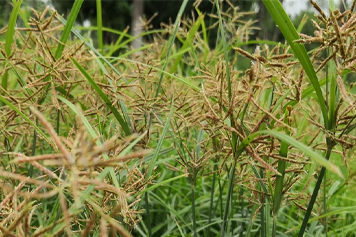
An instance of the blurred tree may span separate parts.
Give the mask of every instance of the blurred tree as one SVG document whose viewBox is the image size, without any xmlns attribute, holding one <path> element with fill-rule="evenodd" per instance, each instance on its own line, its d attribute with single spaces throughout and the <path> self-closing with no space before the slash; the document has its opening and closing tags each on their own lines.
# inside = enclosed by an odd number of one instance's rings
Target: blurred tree
<svg viewBox="0 0 356 237">
<path fill-rule="evenodd" d="M 274 22 L 273 18 L 271 17 L 264 4 L 262 0 L 261 0 L 259 1 L 258 2 L 258 14 L 257 12 L 258 18 L 257 16 L 258 21 L 258 25 L 260 29 L 256 36 L 257 38 L 265 40 L 279 41 L 283 40 L 283 36 L 278 28 Z M 281 4 L 283 3 L 283 0 L 280 0 Z"/>
<path fill-rule="evenodd" d="M 131 35 L 134 37 L 139 37 L 132 42 L 132 47 L 135 49 L 140 47 L 142 43 L 142 37 L 140 37 L 138 36 L 142 33 L 143 27 L 143 25 L 140 20 L 140 17 L 142 17 L 144 12 L 144 1 L 140 0 L 133 0 L 132 16 L 131 27 Z"/>
<path fill-rule="evenodd" d="M 2 28 L 6 25 L 7 25 L 9 17 L 10 17 L 11 11 L 13 7 L 11 1 L 0 1 L 0 13 L 2 17 L 0 19 L 0 28 Z"/>
<path fill-rule="evenodd" d="M 152 20 L 150 24 L 153 28 L 157 29 L 161 28 L 161 23 L 167 23 L 174 22 L 183 0 L 166 1 L 148 0 L 110 0 L 106 1 L 102 1 L 103 20 L 102 18 L 103 26 L 118 30 L 123 30 L 137 20 L 131 18 L 137 10 L 137 15 L 140 15 L 141 10 L 137 8 L 143 8 L 142 12 L 148 19 L 157 13 L 157 16 Z M 85 20 L 89 20 L 92 25 L 96 25 L 96 2 L 92 0 L 93 1 L 84 1 L 80 14 L 77 21 L 82 24 Z M 62 1 L 52 0 L 52 3 L 59 13 L 68 15 L 75 0 L 70 0 Z M 256 0 L 247 1 L 235 0 L 229 0 L 232 4 L 239 7 L 240 11 L 249 11 Z M 202 12 L 209 13 L 213 13 L 217 10 L 214 6 L 215 1 L 201 1 L 199 8 Z M 193 5 L 194 1 L 189 0 L 183 15 L 191 15 L 194 9 Z M 112 43 L 115 39 L 114 35 L 104 31 L 104 43 Z M 209 23 L 208 19 L 206 19 L 207 26 Z M 228 7 L 228 4 L 224 4 L 225 7 Z M 133 31 L 130 32 L 134 35 Z M 213 37 L 214 34 L 210 35 Z"/>
</svg>

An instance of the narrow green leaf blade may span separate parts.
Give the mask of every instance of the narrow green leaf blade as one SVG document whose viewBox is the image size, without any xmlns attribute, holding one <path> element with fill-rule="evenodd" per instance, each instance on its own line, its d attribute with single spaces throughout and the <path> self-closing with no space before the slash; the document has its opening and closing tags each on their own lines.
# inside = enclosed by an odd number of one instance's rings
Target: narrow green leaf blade
<svg viewBox="0 0 356 237">
<path fill-rule="evenodd" d="M 103 100 L 106 104 L 106 105 L 111 111 L 114 115 L 117 120 L 120 124 L 124 131 L 126 135 L 130 135 L 131 133 L 129 127 L 123 118 L 117 110 L 111 103 L 111 102 L 104 92 L 101 89 L 86 71 L 74 58 L 71 58 L 73 63 L 75 64 L 75 65 L 88 81 L 90 84 L 95 90 Z"/>
<path fill-rule="evenodd" d="M 253 140 L 255 138 L 259 135 L 264 134 L 268 134 L 273 136 L 281 140 L 281 141 L 285 142 L 301 151 L 302 152 L 320 165 L 333 172 L 340 176 L 343 179 L 343 175 L 341 171 L 338 167 L 327 160 L 319 154 L 315 152 L 309 147 L 293 138 L 285 134 L 274 131 L 264 130 L 263 131 L 259 131 L 250 135 L 243 140 L 237 150 L 237 151 L 240 155 L 243 151 Z"/>
<path fill-rule="evenodd" d="M 82 36 L 76 29 L 72 28 L 71 30 L 73 33 L 75 35 L 84 42 L 86 46 L 90 48 L 94 53 L 108 65 L 117 75 L 122 76 L 122 74 L 118 71 L 114 65 L 113 65 L 95 48 L 94 47 L 91 43 Z M 62 16 L 58 16 L 58 18 L 63 24 L 67 24 L 67 22 Z M 128 84 L 128 82 L 126 78 L 124 77 L 121 78 Z"/>
<path fill-rule="evenodd" d="M 6 55 L 8 58 L 11 54 L 11 46 L 14 40 L 15 29 L 17 18 L 19 13 L 20 7 L 22 3 L 22 0 L 19 0 L 15 5 L 11 13 L 7 29 L 6 36 L 5 49 Z"/>
<path fill-rule="evenodd" d="M 196 33 L 204 19 L 204 15 L 200 15 L 195 23 L 190 30 L 186 39 L 183 44 L 183 45 L 180 49 L 180 51 L 184 51 L 184 50 L 188 49 L 188 48 Z M 179 54 L 177 58 L 175 59 L 174 63 L 170 69 L 169 73 L 174 73 L 176 70 L 184 54 Z"/>
<path fill-rule="evenodd" d="M 175 21 L 174 28 L 175 29 L 173 35 L 172 35 L 168 50 L 166 57 L 166 59 L 162 69 L 162 71 L 165 71 L 168 64 L 168 59 L 177 34 L 180 22 L 181 22 L 181 18 L 183 14 L 185 8 L 188 2 L 188 0 L 184 0 L 180 8 Z M 163 80 L 163 72 L 162 74 L 161 72 L 160 77 L 156 91 L 155 96 L 156 98 L 159 94 L 161 89 L 161 85 Z"/>
<path fill-rule="evenodd" d="M 286 161 L 281 159 L 279 161 L 278 159 L 278 164 L 277 171 L 282 175 L 276 177 L 275 186 L 273 194 L 273 204 L 272 209 L 273 215 L 272 236 L 274 237 L 276 236 L 277 224 L 277 215 L 281 204 L 283 193 L 283 188 L 285 173 L 286 165 Z M 288 154 L 289 146 L 288 142 L 282 141 L 280 147 L 279 155 L 286 158 Z M 289 107 L 285 110 L 284 119 L 284 123 L 290 125 L 288 121 L 290 116 L 291 107 Z M 286 128 L 285 131 L 288 136 L 290 136 L 289 132 Z"/>
<path fill-rule="evenodd" d="M 174 98 L 172 98 L 171 107 L 169 115 L 165 123 L 165 125 L 163 131 L 159 140 L 152 159 L 148 168 L 146 179 L 147 179 L 152 176 L 151 175 L 155 166 L 157 160 L 164 140 L 167 132 L 170 125 L 170 121 L 174 110 Z"/>
<path fill-rule="evenodd" d="M 65 25 L 64 29 L 61 36 L 60 41 L 62 43 L 59 43 L 55 53 L 55 58 L 56 60 L 60 58 L 64 49 L 66 43 L 69 37 L 71 31 L 76 19 L 79 12 L 82 4 L 85 1 L 83 0 L 76 0 L 73 6 L 69 15 L 68 20 Z"/>
<path fill-rule="evenodd" d="M 293 41 L 301 39 L 300 38 L 294 26 L 284 10 L 279 0 L 263 0 L 263 2 L 269 12 L 281 31 L 285 38 L 287 40 L 296 56 L 303 67 L 309 79 L 313 86 L 315 91 L 318 98 L 318 102 L 323 116 L 325 127 L 329 131 L 329 125 L 327 109 L 317 76 L 306 50 L 304 46 Z"/>
<path fill-rule="evenodd" d="M 96 0 L 97 14 L 97 28 L 98 42 L 98 46 L 100 50 L 101 53 L 103 53 L 103 39 L 102 22 L 102 7 L 101 0 Z"/>
</svg>

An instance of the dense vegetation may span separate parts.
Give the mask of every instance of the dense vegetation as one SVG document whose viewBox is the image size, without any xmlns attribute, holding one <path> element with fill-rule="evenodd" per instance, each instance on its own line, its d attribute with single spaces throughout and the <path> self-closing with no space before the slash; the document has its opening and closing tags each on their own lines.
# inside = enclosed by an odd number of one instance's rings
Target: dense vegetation
<svg viewBox="0 0 356 237">
<path fill-rule="evenodd" d="M 355 236 L 355 159 L 355 95 L 352 80 L 355 69 L 355 2 L 347 11 L 331 10 L 327 15 L 311 0 L 319 15 L 311 22 L 315 28 L 314 35 L 299 34 L 305 22 L 295 28 L 277 0 L 263 0 L 264 4 L 286 39 L 285 44 L 251 38 L 258 29 L 255 21 L 245 17 L 252 13 L 241 12 L 228 2 L 215 1 L 216 15 L 201 12 L 197 3 L 194 19 L 182 16 L 188 0 L 183 1 L 175 22 L 158 30 L 144 32 L 152 41 L 137 49 L 129 48 L 133 38 L 124 31 L 109 30 L 119 36 L 115 44 L 94 46 L 89 34 L 94 28 L 101 42 L 103 27 L 79 28 L 73 26 L 84 0 L 75 1 L 67 20 L 48 8 L 40 12 L 21 9 L 22 0 L 15 2 L 7 27 L 1 30 L 1 60 L 0 123 L 1 129 L 0 236 Z M 212 45 L 209 33 L 217 29 L 219 34 Z M 314 45 L 308 53 L 303 44 Z"/>
</svg>

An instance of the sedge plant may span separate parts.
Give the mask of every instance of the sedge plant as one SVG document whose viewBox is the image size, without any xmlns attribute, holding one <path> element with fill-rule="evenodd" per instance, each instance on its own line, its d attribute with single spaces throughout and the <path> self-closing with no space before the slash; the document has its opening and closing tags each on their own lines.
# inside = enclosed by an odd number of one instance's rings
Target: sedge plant
<svg viewBox="0 0 356 237">
<path fill-rule="evenodd" d="M 97 0 L 97 26 L 78 27 L 74 24 L 84 1 L 75 1 L 69 16 L 63 17 L 48 8 L 40 12 L 33 11 L 26 27 L 16 28 L 17 15 L 22 15 L 21 1 L 15 2 L 3 44 L 5 51 L 1 51 L 2 69 L 0 136 L 6 146 L 1 149 L 1 213 L 0 233 L 7 236 L 61 236 L 225 236 L 288 236 L 290 231 L 301 236 L 305 234 L 308 221 L 313 221 L 308 233 L 352 233 L 352 205 L 328 212 L 328 206 L 352 202 L 348 195 L 354 172 L 352 161 L 347 160 L 353 153 L 354 117 L 353 97 L 344 81 L 354 69 L 354 42 L 352 26 L 354 22 L 353 7 L 345 12 L 330 11 L 329 17 L 313 2 L 320 15 L 315 23 L 316 36 L 299 36 L 278 1 L 263 1 L 287 41 L 285 44 L 263 40 L 254 40 L 253 32 L 258 30 L 252 12 L 241 12 L 229 1 L 214 1 L 210 14 L 202 12 L 197 1 L 192 18 L 183 14 L 188 1 L 183 2 L 173 24 L 162 24 L 161 30 L 148 30 L 142 34 L 150 37 L 150 43 L 132 51 L 128 45 L 133 39 L 127 32 L 105 28 L 101 22 L 103 1 Z M 324 180 L 323 211 L 314 218 L 310 218 L 323 178 Z M 111 45 L 105 45 L 102 39 L 103 31 L 111 31 L 118 39 Z M 318 41 L 321 46 L 308 54 L 302 44 Z M 98 31 L 98 42 L 93 41 L 85 33 L 92 30 Z M 341 219 L 334 224 L 327 220 L 335 215 Z M 307 187 L 316 186 L 310 199 Z M 336 156 L 344 158 L 343 162 L 328 159 Z M 318 171 L 322 167 L 314 185 L 314 171 Z M 330 179 L 338 180 L 330 188 Z M 324 174 L 326 170 L 330 171 L 325 181 Z M 302 210 L 309 201 L 305 215 Z M 208 36 L 217 35 L 215 40 Z M 347 224 L 343 231 L 340 226 Z"/>
</svg>

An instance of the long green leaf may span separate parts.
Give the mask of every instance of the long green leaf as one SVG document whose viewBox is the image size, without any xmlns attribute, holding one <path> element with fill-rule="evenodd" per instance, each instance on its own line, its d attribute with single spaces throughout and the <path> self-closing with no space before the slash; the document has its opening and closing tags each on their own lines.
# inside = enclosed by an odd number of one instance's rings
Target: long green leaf
<svg viewBox="0 0 356 237">
<path fill-rule="evenodd" d="M 63 50 L 71 32 L 76 19 L 79 12 L 82 4 L 85 1 L 83 0 L 76 0 L 71 9 L 71 11 L 69 15 L 68 20 L 65 24 L 65 26 L 60 39 L 60 42 L 57 47 L 55 54 L 55 59 L 58 60 L 62 55 Z"/>
<path fill-rule="evenodd" d="M 151 191 L 163 185 L 167 185 L 173 181 L 180 179 L 187 176 L 186 174 L 181 174 L 183 175 L 176 176 L 174 177 L 155 184 L 133 195 L 133 197 L 136 197 L 145 193 L 149 191 Z"/>
<path fill-rule="evenodd" d="M 63 97 L 59 95 L 56 97 L 63 102 L 74 112 L 78 115 L 82 117 L 81 118 L 89 133 L 93 138 L 97 138 L 98 135 L 92 127 L 89 122 L 84 116 L 83 114 L 79 112 L 75 106 L 69 101 Z M 120 188 L 119 184 L 116 177 L 115 173 L 112 167 L 107 167 L 98 175 L 97 179 L 99 180 L 103 180 L 109 173 L 114 183 L 115 187 Z M 82 203 L 89 198 L 90 198 L 90 194 L 91 194 L 95 187 L 95 185 L 90 185 L 84 192 L 80 194 L 79 198 L 79 202 Z M 131 142 L 129 146 L 122 151 L 119 156 L 123 156 L 127 154 L 128 152 L 132 150 L 133 146 L 137 144 L 145 135 L 146 134 L 143 134 L 137 138 L 132 142 Z M 78 207 L 76 205 L 72 205 L 68 210 L 70 214 L 78 213 L 79 211 Z M 56 231 L 60 230 L 65 224 L 64 222 L 55 226 L 55 227 L 52 231 L 52 233 L 56 233 Z M 96 142 L 97 145 L 102 145 L 101 141 L 97 139 Z M 104 153 L 103 155 L 105 160 L 109 159 L 109 157 Z"/>
<path fill-rule="evenodd" d="M 273 217 L 272 236 L 275 237 L 276 235 L 277 221 L 277 214 L 281 204 L 284 179 L 286 166 L 286 161 L 281 159 L 279 161 L 278 159 L 278 164 L 277 171 L 282 174 L 281 175 L 276 177 L 275 186 L 273 197 L 273 207 L 272 209 L 273 213 Z M 279 155 L 282 157 L 287 157 L 289 146 L 287 142 L 283 141 L 282 140 L 280 147 Z M 284 118 L 284 122 L 285 124 L 289 124 L 288 120 L 290 116 L 290 111 L 291 107 L 285 111 Z M 288 136 L 290 135 L 288 130 L 286 129 L 285 129 Z"/>
<path fill-rule="evenodd" d="M 207 29 L 205 23 L 205 21 L 202 21 L 201 26 L 202 24 L 202 31 L 204 42 L 203 46 L 204 50 L 204 64 L 206 64 L 206 62 L 209 50 L 209 46 L 208 46 L 209 44 L 207 34 Z M 194 9 L 197 11 L 199 17 L 200 16 L 204 14 L 200 12 L 198 8 Z"/>
<path fill-rule="evenodd" d="M 330 129 L 334 132 L 336 125 L 337 114 L 336 110 L 337 104 L 337 79 L 337 75 L 335 75 L 336 67 L 335 63 L 331 59 L 328 64 L 328 76 L 330 84 L 330 88 L 327 87 L 327 88 L 329 92 L 329 99 L 328 103 L 329 113 Z"/>
<path fill-rule="evenodd" d="M 99 136 L 92 127 L 89 122 L 81 112 L 79 112 L 77 108 L 69 101 L 63 97 L 58 95 L 57 98 L 66 104 L 75 114 L 80 116 L 82 121 L 88 132 L 91 136 L 94 140 L 95 139 Z M 115 174 L 111 166 L 109 170 L 111 175 L 111 177 L 117 188 L 120 188 L 120 186 L 118 182 Z M 108 160 L 109 158 L 107 154 L 105 153 L 103 154 L 104 160 Z M 98 146 L 102 145 L 101 141 L 98 139 L 97 138 L 96 143 Z"/>
<path fill-rule="evenodd" d="M 195 23 L 190 30 L 186 39 L 183 44 L 183 45 L 180 49 L 180 51 L 182 51 L 189 48 L 189 46 L 195 35 L 200 26 L 204 19 L 204 15 L 200 15 Z M 174 73 L 176 70 L 178 66 L 181 61 L 181 59 L 183 56 L 183 54 L 179 54 L 179 56 L 175 59 L 174 63 L 170 69 L 169 73 Z"/>
<path fill-rule="evenodd" d="M 95 82 L 81 65 L 73 58 L 72 59 L 72 60 L 75 65 L 80 71 L 99 95 L 103 100 L 106 104 L 106 105 L 111 111 L 114 115 L 117 120 L 120 124 L 124 131 L 126 135 L 130 135 L 132 133 L 131 132 L 127 123 L 126 122 L 117 110 L 112 104 L 108 97 L 106 95 L 101 89 Z"/>
<path fill-rule="evenodd" d="M 127 110 L 126 106 L 122 100 L 121 101 L 119 93 L 115 93 L 117 94 L 117 98 L 121 108 L 121 110 L 126 121 L 126 122 L 131 130 L 132 132 L 133 130 L 133 126 L 131 122 L 130 117 Z M 102 62 L 100 58 L 97 58 L 95 59 L 101 69 L 104 74 L 104 75 L 109 75 L 109 74 Z M 112 81 L 109 77 L 106 76 L 106 80 L 108 81 L 111 86 L 113 86 L 113 82 Z M 113 91 L 116 92 L 116 88 L 114 87 L 113 87 Z"/>
<path fill-rule="evenodd" d="M 165 137 L 170 125 L 170 121 L 174 110 L 174 98 L 172 98 L 171 107 L 169 115 L 165 123 L 165 125 L 159 140 L 152 159 L 148 168 L 146 179 L 148 179 L 150 178 L 157 161 L 163 142 L 165 139 Z"/>
<path fill-rule="evenodd" d="M 241 155 L 235 151 L 238 141 L 236 132 L 232 131 L 231 134 L 231 145 L 233 152 L 234 156 L 234 160 L 231 169 L 229 180 L 228 192 L 227 196 L 222 225 L 222 231 L 221 236 L 224 237 L 225 235 L 225 227 L 227 223 L 228 214 L 229 210 L 230 200 L 233 194 L 233 182 L 235 173 L 235 169 L 238 157 Z M 229 101 L 232 101 L 232 86 L 230 74 L 230 66 L 228 54 L 228 50 L 225 33 L 225 27 L 223 23 L 220 8 L 219 1 L 215 0 L 215 3 L 217 10 L 219 21 L 219 28 L 221 35 L 224 53 L 226 76 L 228 91 L 228 95 Z M 231 125 L 229 125 L 233 128 L 235 128 L 235 118 L 233 117 L 233 113 L 230 113 L 230 117 L 229 115 Z"/>
<path fill-rule="evenodd" d="M 63 102 L 77 115 L 81 116 L 81 118 L 89 134 L 95 139 L 99 136 L 82 113 L 80 113 L 76 107 L 69 101 L 63 97 L 59 95 L 56 97 Z M 146 134 L 142 134 L 136 139 L 132 142 L 120 153 L 118 157 L 124 156 L 125 155 L 130 151 L 132 150 L 133 146 L 137 144 Z M 106 153 L 103 154 L 104 160 L 108 160 L 109 158 Z M 100 140 L 96 140 L 96 144 L 99 146 L 102 145 L 102 144 Z"/>
<path fill-rule="evenodd" d="M 94 48 L 92 44 L 81 35 L 76 29 L 72 28 L 71 30 L 73 33 L 75 35 L 81 40 L 85 43 L 86 46 L 90 48 L 94 53 L 108 65 L 117 75 L 122 76 L 122 74 L 117 70 L 115 66 L 110 63 L 98 50 Z M 64 18 L 59 15 L 58 14 L 58 18 L 63 24 L 67 24 L 67 22 Z M 124 77 L 121 78 L 128 84 L 128 82 L 126 78 Z"/>
<path fill-rule="evenodd" d="M 330 129 L 329 125 L 327 109 L 325 103 L 325 102 L 318 79 L 312 64 L 305 48 L 304 45 L 299 44 L 294 42 L 295 40 L 299 40 L 300 38 L 294 26 L 284 10 L 279 0 L 263 0 L 263 2 L 272 17 L 291 47 L 294 53 L 303 67 L 309 79 L 313 86 L 317 96 L 319 105 L 323 116 L 326 131 Z"/>
<path fill-rule="evenodd" d="M 97 29 L 98 45 L 101 52 L 102 54 L 103 52 L 103 39 L 102 22 L 102 7 L 101 0 L 96 0 L 97 14 Z"/>
<path fill-rule="evenodd" d="M 185 8 L 188 2 L 188 0 L 184 0 L 180 8 L 175 21 L 174 28 L 175 29 L 170 42 L 167 54 L 166 55 L 166 59 L 162 69 L 164 72 L 168 64 L 168 58 L 169 58 L 172 47 L 174 44 L 175 39 L 178 31 L 179 25 L 181 21 L 181 18 L 183 14 Z M 163 72 L 162 74 L 161 72 L 160 77 L 156 91 L 155 96 L 156 97 L 159 95 L 163 78 Z"/>
<path fill-rule="evenodd" d="M 15 29 L 17 18 L 19 13 L 20 7 L 22 3 L 22 0 L 19 0 L 15 5 L 11 13 L 8 24 L 6 35 L 5 50 L 7 58 L 8 57 L 11 55 L 11 46 L 14 40 Z"/>
<path fill-rule="evenodd" d="M 304 144 L 285 134 L 274 131 L 264 130 L 263 131 L 259 131 L 250 135 L 243 140 L 237 149 L 237 154 L 241 154 L 244 150 L 253 140 L 253 139 L 262 134 L 268 134 L 273 136 L 279 139 L 284 142 L 285 142 L 301 151 L 302 152 L 320 165 L 333 172 L 343 178 L 343 175 L 339 168 L 324 158 L 319 154 L 315 152 L 309 147 Z"/>
<path fill-rule="evenodd" d="M 219 19 L 219 24 L 220 28 L 219 29 L 221 33 L 221 35 L 223 46 L 224 52 L 224 56 L 226 67 L 226 77 L 228 85 L 228 97 L 231 102 L 232 96 L 232 88 L 230 74 L 230 70 L 228 52 L 226 39 L 225 32 L 225 27 L 223 23 L 220 9 L 219 2 L 218 0 L 215 0 L 216 8 L 217 6 L 217 11 Z"/>
</svg>

